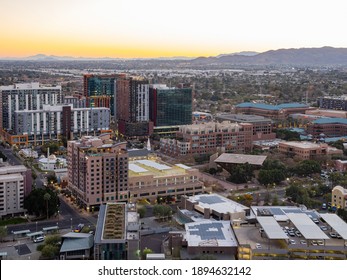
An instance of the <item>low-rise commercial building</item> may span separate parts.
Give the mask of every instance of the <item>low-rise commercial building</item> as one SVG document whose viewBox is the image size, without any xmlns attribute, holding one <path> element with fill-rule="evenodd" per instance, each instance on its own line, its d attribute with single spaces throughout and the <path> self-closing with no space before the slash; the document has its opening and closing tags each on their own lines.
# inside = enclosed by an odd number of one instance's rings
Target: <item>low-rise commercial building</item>
<svg viewBox="0 0 347 280">
<path fill-rule="evenodd" d="M 294 141 L 284 141 L 279 143 L 278 147 L 280 152 L 287 155 L 292 157 L 295 156 L 303 160 L 310 159 L 315 159 L 321 156 L 333 155 L 335 154 L 342 155 L 344 151 L 329 146 L 325 143 L 315 143 L 303 141 L 302 142 Z"/>
<path fill-rule="evenodd" d="M 244 114 L 255 115 L 263 116 L 275 120 L 284 120 L 290 115 L 296 113 L 304 113 L 309 107 L 308 105 L 299 103 L 287 103 L 275 105 L 260 103 L 244 102 L 246 103 L 241 103 L 235 106 L 236 113 L 240 113 Z"/>
<path fill-rule="evenodd" d="M 308 124 L 307 127 L 307 133 L 311 134 L 313 137 L 318 138 L 346 136 L 347 138 L 347 119 L 345 118 L 322 118 L 315 120 Z"/>
<path fill-rule="evenodd" d="M 262 116 L 253 115 L 239 114 L 219 114 L 214 118 L 218 121 L 228 121 L 240 123 L 249 123 L 253 125 L 253 134 L 252 141 L 269 140 L 273 140 L 276 138 L 276 134 L 272 132 L 273 125 L 272 127 L 273 122 L 270 118 L 266 118 Z"/>
<path fill-rule="evenodd" d="M 160 141 L 160 150 L 164 153 L 173 156 L 196 154 L 211 154 L 216 152 L 217 148 L 223 147 L 228 152 L 248 152 L 252 150 L 252 146 L 253 128 L 252 124 L 246 123 L 233 123 L 226 121 L 221 123 L 213 122 L 203 124 L 199 124 L 180 126 L 180 128 L 176 135 L 175 139 L 163 138 Z"/>
</svg>

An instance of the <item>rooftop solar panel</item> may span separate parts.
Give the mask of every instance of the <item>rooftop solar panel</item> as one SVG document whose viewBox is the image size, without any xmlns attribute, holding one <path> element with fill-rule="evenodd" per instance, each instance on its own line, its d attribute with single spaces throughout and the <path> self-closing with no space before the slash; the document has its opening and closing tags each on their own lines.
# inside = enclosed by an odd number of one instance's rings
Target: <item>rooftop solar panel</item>
<svg viewBox="0 0 347 280">
<path fill-rule="evenodd" d="M 196 200 L 202 203 L 211 204 L 222 203 L 226 202 L 220 198 L 221 197 L 210 195 L 212 196 L 203 196 Z"/>
<path fill-rule="evenodd" d="M 202 240 L 209 240 L 211 239 L 224 240 L 226 239 L 223 232 L 222 231 L 223 225 L 219 223 L 210 223 L 206 224 L 201 224 L 197 225 L 189 226 L 188 227 L 189 230 L 191 235 L 195 235 L 199 236 Z"/>
</svg>

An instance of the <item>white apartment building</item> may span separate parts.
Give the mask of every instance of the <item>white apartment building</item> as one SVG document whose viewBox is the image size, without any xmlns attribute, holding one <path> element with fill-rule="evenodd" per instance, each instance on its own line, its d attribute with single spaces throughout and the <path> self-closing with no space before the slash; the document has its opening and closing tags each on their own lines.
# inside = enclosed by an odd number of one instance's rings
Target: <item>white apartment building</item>
<svg viewBox="0 0 347 280">
<path fill-rule="evenodd" d="M 0 117 L 1 119 L 0 124 L 1 128 L 10 131 L 14 129 L 14 112 L 24 110 L 39 110 L 43 109 L 43 106 L 46 105 L 63 104 L 63 95 L 61 86 L 53 85 L 41 85 L 38 83 L 24 83 L 22 84 L 16 84 L 8 86 L 0 86 L 0 99 L 2 105 L 0 108 Z"/>
<path fill-rule="evenodd" d="M 30 177 L 28 181 L 27 167 L 20 165 L 18 166 L 10 166 L 0 167 L 0 217 L 6 216 L 13 215 L 23 214 L 25 212 L 24 208 L 24 204 L 25 190 L 29 184 L 31 187 L 31 182 Z"/>
</svg>

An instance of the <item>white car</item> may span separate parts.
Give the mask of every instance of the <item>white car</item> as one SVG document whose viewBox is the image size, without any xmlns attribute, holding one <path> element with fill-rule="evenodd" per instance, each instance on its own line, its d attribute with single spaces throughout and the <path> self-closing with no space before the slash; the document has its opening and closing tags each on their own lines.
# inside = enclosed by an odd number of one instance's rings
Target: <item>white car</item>
<svg viewBox="0 0 347 280">
<path fill-rule="evenodd" d="M 307 245 L 307 241 L 305 240 L 300 240 L 300 244 L 305 245 Z"/>
<path fill-rule="evenodd" d="M 43 242 L 45 238 L 43 237 L 45 236 L 39 236 L 35 238 L 34 238 L 33 242 L 34 240 L 34 244 L 35 243 Z"/>
<path fill-rule="evenodd" d="M 289 239 L 289 242 L 291 245 L 295 245 L 296 244 L 295 240 L 291 239 Z"/>
<path fill-rule="evenodd" d="M 261 244 L 257 243 L 256 242 L 256 247 L 257 249 L 261 249 L 262 248 Z"/>
</svg>

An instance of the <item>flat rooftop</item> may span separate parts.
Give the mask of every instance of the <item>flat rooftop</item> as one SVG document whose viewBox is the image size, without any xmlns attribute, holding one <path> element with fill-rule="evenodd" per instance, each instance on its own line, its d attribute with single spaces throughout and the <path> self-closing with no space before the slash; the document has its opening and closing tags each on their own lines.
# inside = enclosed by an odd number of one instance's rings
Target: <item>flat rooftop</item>
<svg viewBox="0 0 347 280">
<path fill-rule="evenodd" d="M 235 154 L 228 153 L 224 153 L 220 155 L 214 162 L 219 163 L 239 164 L 250 163 L 248 164 L 257 165 L 262 165 L 265 160 L 266 160 L 266 156 L 253 155 Z"/>
<path fill-rule="evenodd" d="M 284 144 L 288 146 L 299 148 L 305 149 L 309 148 L 314 149 L 321 147 L 321 146 L 322 145 L 309 142 L 304 141 L 298 142 L 300 141 L 283 141 L 278 144 Z"/>
<path fill-rule="evenodd" d="M 189 197 L 188 201 L 193 202 L 198 202 L 198 207 L 203 209 L 208 208 L 212 210 L 216 211 L 219 213 L 235 213 L 244 212 L 244 211 L 249 209 L 249 208 L 245 206 L 234 201 L 217 194 L 200 194 L 202 195 L 198 195 L 190 197 Z"/>
<path fill-rule="evenodd" d="M 216 117 L 216 119 L 228 120 L 230 121 L 245 122 L 256 123 L 260 122 L 260 123 L 264 122 L 268 122 L 272 123 L 272 121 L 270 118 L 266 118 L 262 116 L 254 115 L 236 114 L 217 114 Z"/>
<path fill-rule="evenodd" d="M 174 175 L 182 175 L 186 174 L 188 170 L 192 170 L 192 168 L 187 166 L 183 164 L 169 165 L 166 163 L 156 160 L 134 160 L 129 162 L 129 177 L 133 177 L 147 175 L 151 175 L 155 177 L 167 176 Z"/>
<path fill-rule="evenodd" d="M 287 215 L 296 228 L 297 228 L 304 237 L 306 239 L 329 239 L 329 238 L 312 220 L 309 216 L 304 213 L 288 213 Z"/>
<path fill-rule="evenodd" d="M 185 226 L 186 233 L 185 237 L 188 243 L 188 246 L 198 247 L 199 246 L 204 246 L 227 247 L 237 247 L 238 245 L 236 238 L 231 228 L 229 221 L 203 221 L 199 222 L 188 223 Z"/>
<path fill-rule="evenodd" d="M 330 226 L 345 240 L 347 240 L 347 224 L 338 216 L 334 214 L 330 214 L 326 213 L 328 214 L 320 214 L 321 216 L 324 220 Z"/>
</svg>

